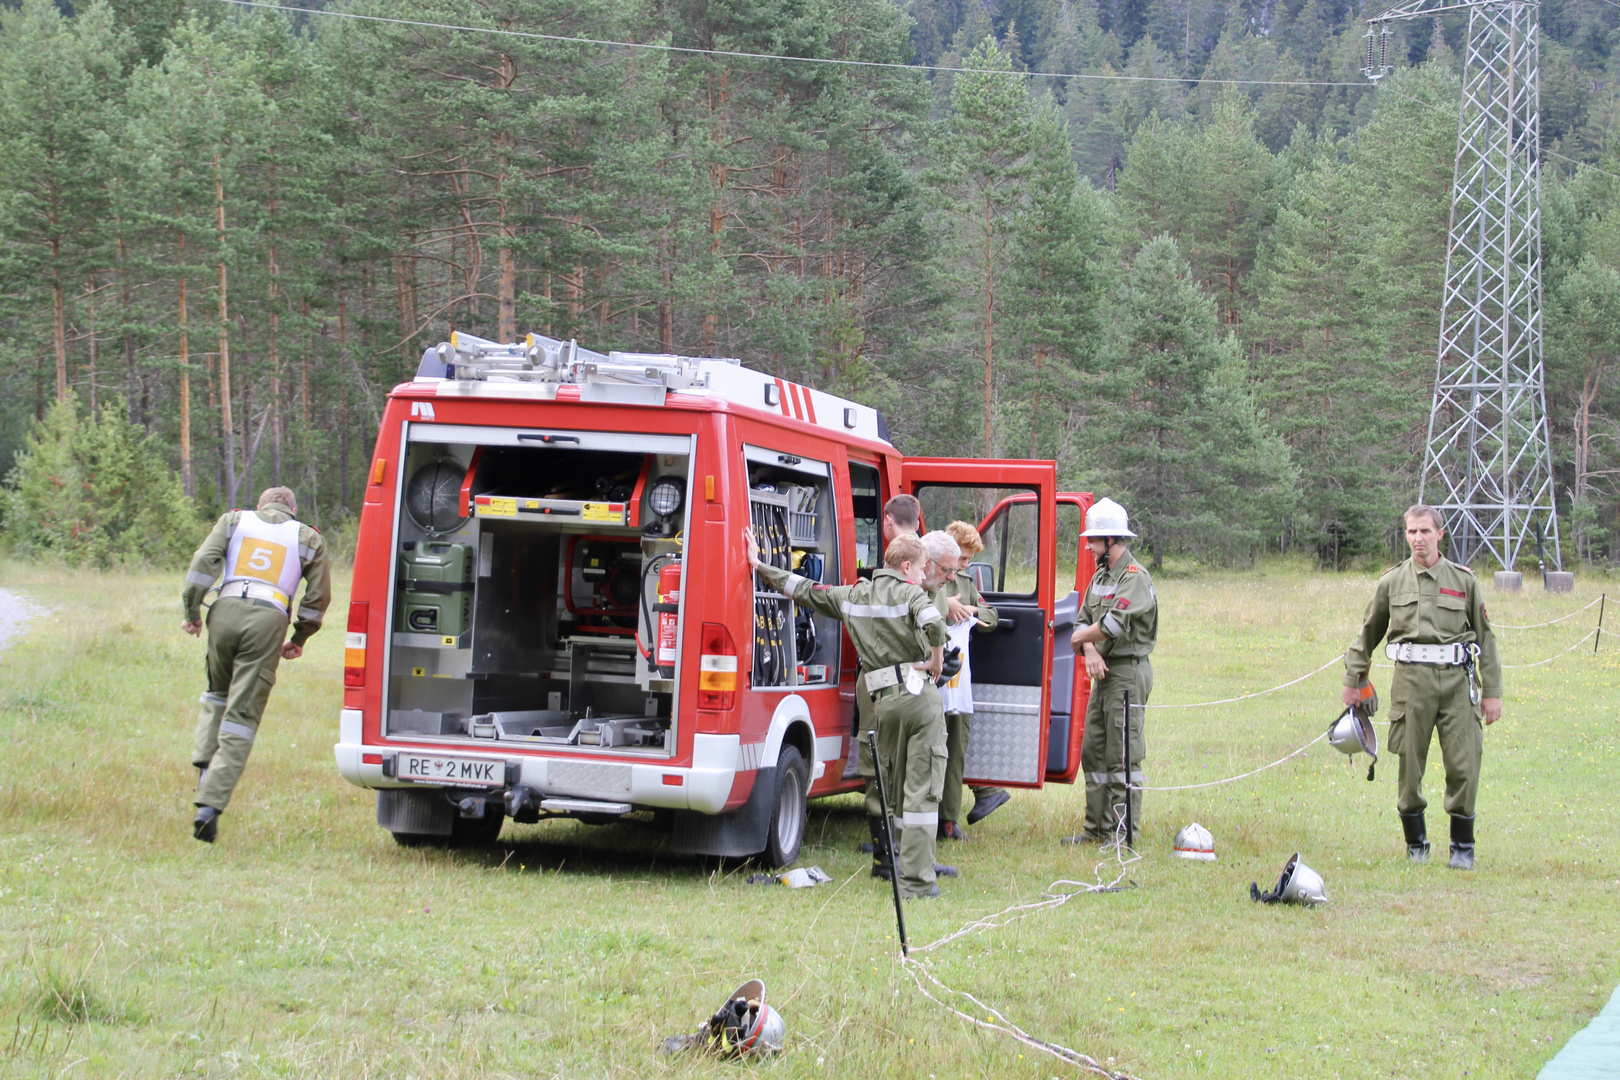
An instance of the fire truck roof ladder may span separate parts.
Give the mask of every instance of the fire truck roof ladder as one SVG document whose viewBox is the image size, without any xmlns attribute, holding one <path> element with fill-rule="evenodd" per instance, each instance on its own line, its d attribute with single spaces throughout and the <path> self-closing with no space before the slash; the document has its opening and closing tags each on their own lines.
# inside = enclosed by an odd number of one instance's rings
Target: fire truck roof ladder
<svg viewBox="0 0 1620 1080">
<path fill-rule="evenodd" d="M 706 387 L 709 380 L 703 364 L 741 365 L 734 358 L 703 358 L 614 351 L 605 355 L 579 346 L 576 340 L 563 341 L 530 333 L 522 343 L 501 344 L 458 331 L 451 334 L 451 340 L 427 351 L 417 376 L 436 376 L 441 369 L 443 378 L 478 381 L 501 380 L 656 388 L 657 392 Z"/>
</svg>

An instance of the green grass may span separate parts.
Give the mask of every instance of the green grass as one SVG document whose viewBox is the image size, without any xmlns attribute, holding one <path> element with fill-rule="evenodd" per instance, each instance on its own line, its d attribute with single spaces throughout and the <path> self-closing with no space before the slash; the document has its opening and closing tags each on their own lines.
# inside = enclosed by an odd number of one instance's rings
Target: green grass
<svg viewBox="0 0 1620 1080">
<path fill-rule="evenodd" d="M 0 1075 L 31 1077 L 445 1077 L 514 1076 L 1044 1077 L 1070 1075 L 1069 1066 L 953 1018 L 918 995 L 896 962 L 890 900 L 853 848 L 865 829 L 851 797 L 814 806 L 803 862 L 822 865 L 837 883 L 807 891 L 745 885 L 746 870 L 673 857 L 650 828 L 559 823 L 508 829 L 499 848 L 470 853 L 400 849 L 374 825 L 372 797 L 337 778 L 330 753 L 339 705 L 341 633 L 319 634 L 303 660 L 284 665 L 254 757 L 213 848 L 189 839 L 189 739 L 202 677 L 202 645 L 178 632 L 178 576 L 106 576 L 6 566 L 0 581 L 46 609 L 0 659 Z M 1507 715 L 1488 731 L 1476 874 L 1447 871 L 1440 813 L 1436 864 L 1408 866 L 1393 808 L 1394 763 L 1367 784 L 1365 758 L 1346 759 L 1321 743 L 1298 760 L 1228 787 L 1147 796 L 1143 859 L 1128 869 L 1137 889 L 1088 897 L 940 949 L 931 962 L 939 978 L 996 1006 L 1028 1030 L 1145 1077 L 1529 1077 L 1601 1006 L 1620 977 L 1618 641 L 1507 676 Z M 1165 577 L 1154 703 L 1191 702 L 1264 688 L 1316 667 L 1344 647 L 1372 580 L 1271 567 L 1261 574 Z M 1056 843 L 1079 826 L 1080 789 L 1023 792 L 947 853 L 964 871 L 942 902 L 907 907 L 913 940 L 926 942 L 1065 878 L 1089 878 L 1095 857 Z M 1336 712 L 1337 677 L 1326 672 L 1293 689 L 1230 707 L 1159 711 L 1149 719 L 1150 784 L 1190 783 L 1249 770 L 1317 736 Z M 791 1050 L 773 1063 L 743 1064 L 658 1057 L 658 1039 L 693 1027 L 732 986 L 759 974 L 787 1020 Z M 1248 882 L 1269 886 L 1293 850 L 1325 877 L 1331 904 L 1315 910 L 1252 905 Z M 1507 663 L 1539 659 L 1575 641 L 1593 622 L 1586 614 L 1552 629 L 1502 633 Z M 1491 598 L 1494 617 L 1528 623 L 1574 608 L 1604 586 L 1586 575 L 1574 597 Z M 1175 829 L 1196 818 L 1215 832 L 1219 862 L 1199 865 L 1168 856 Z"/>
</svg>

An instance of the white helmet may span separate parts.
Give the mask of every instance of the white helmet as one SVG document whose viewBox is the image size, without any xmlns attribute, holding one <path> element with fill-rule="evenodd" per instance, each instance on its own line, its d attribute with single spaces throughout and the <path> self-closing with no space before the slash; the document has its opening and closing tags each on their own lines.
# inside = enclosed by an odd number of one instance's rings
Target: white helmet
<svg viewBox="0 0 1620 1080">
<path fill-rule="evenodd" d="M 736 989 L 709 1020 L 693 1034 L 672 1036 L 663 1042 L 664 1053 L 697 1050 L 723 1057 L 736 1057 L 765 1054 L 782 1050 L 785 1044 L 785 1024 L 780 1013 L 765 1002 L 765 987 L 760 979 L 752 979 Z"/>
<path fill-rule="evenodd" d="M 1182 828 L 1176 835 L 1174 845 L 1174 854 L 1180 858 L 1202 861 L 1216 861 L 1213 843 L 1213 837 L 1209 830 L 1198 823 L 1194 822 Z"/>
<path fill-rule="evenodd" d="M 709 1023 L 709 1035 L 715 1042 L 714 1050 L 724 1056 L 741 1056 L 774 1052 L 782 1049 L 785 1041 L 785 1024 L 780 1014 L 765 1002 L 765 987 L 761 979 L 752 979 L 735 989 Z"/>
<path fill-rule="evenodd" d="M 1344 711 L 1331 725 L 1328 737 L 1330 744 L 1343 753 L 1349 756 L 1361 751 L 1369 754 L 1372 760 L 1370 765 L 1367 779 L 1372 782 L 1378 754 L 1376 732 L 1364 711 L 1353 707 Z"/>
<path fill-rule="evenodd" d="M 1251 898 L 1266 903 L 1281 902 L 1312 906 L 1327 902 L 1324 882 L 1321 876 L 1301 862 L 1299 854 L 1295 852 L 1286 863 L 1275 889 L 1265 894 L 1259 892 L 1257 884 L 1251 882 Z"/>
<path fill-rule="evenodd" d="M 1136 534 L 1128 528 L 1128 516 L 1125 508 L 1111 499 L 1105 497 L 1092 505 L 1087 512 L 1085 521 L 1086 529 L 1081 533 L 1081 537 L 1120 537 L 1135 538 Z"/>
</svg>

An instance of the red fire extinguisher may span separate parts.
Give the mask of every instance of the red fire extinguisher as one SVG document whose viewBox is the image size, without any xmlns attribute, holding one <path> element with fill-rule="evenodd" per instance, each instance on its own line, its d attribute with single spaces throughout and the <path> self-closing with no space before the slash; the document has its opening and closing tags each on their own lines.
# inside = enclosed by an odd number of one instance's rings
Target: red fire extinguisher
<svg viewBox="0 0 1620 1080">
<path fill-rule="evenodd" d="M 667 679 L 674 677 L 678 648 L 678 628 L 680 593 L 681 564 L 679 560 L 673 559 L 660 569 L 658 580 L 658 595 L 659 601 L 655 607 L 658 617 L 656 637 L 656 664 L 660 677 Z"/>
</svg>

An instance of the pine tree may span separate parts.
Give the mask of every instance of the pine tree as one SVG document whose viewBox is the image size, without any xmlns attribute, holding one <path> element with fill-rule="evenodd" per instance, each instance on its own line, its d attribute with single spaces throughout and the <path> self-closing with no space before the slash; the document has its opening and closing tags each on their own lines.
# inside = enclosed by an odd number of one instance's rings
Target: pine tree
<svg viewBox="0 0 1620 1080">
<path fill-rule="evenodd" d="M 1241 352 L 1236 339 L 1221 328 L 1214 303 L 1199 288 L 1172 238 L 1159 235 L 1148 242 L 1136 255 L 1110 299 L 1098 384 L 1105 404 L 1085 436 L 1087 445 L 1108 449 L 1092 457 L 1099 490 L 1109 491 L 1130 508 L 1137 528 L 1157 567 L 1173 551 L 1226 560 L 1254 556 L 1263 535 L 1284 522 L 1294 495 L 1294 478 L 1284 445 L 1260 421 L 1244 380 Z"/>
</svg>

